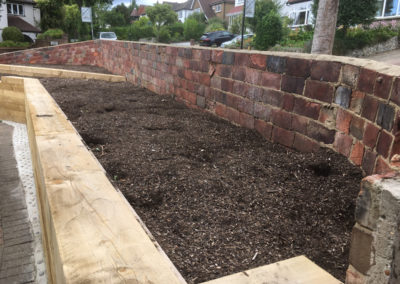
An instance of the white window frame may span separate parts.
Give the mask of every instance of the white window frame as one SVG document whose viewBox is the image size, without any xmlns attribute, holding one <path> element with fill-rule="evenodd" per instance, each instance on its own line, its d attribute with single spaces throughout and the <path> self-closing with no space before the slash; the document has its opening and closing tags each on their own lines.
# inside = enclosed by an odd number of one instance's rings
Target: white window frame
<svg viewBox="0 0 400 284">
<path fill-rule="evenodd" d="M 217 13 L 222 12 L 222 5 L 220 4 L 216 5 L 214 7 L 215 9 L 213 10 Z"/>
<path fill-rule="evenodd" d="M 396 15 L 389 16 L 385 16 L 385 13 L 387 0 L 383 0 L 383 4 L 382 11 L 381 15 L 375 17 L 378 19 L 385 19 L 396 18 L 400 17 L 400 2 L 399 0 L 397 4 Z"/>
<path fill-rule="evenodd" d="M 25 16 L 25 8 L 23 4 L 11 3 L 7 3 L 7 14 L 15 15 L 20 16 Z M 11 8 L 11 13 L 8 13 L 9 7 Z M 20 10 L 22 7 L 22 14 L 20 14 Z M 16 6 L 16 10 L 14 10 L 14 6 Z"/>
<path fill-rule="evenodd" d="M 297 17 L 300 13 L 305 12 L 305 19 L 304 23 L 300 24 L 293 24 L 292 27 L 297 27 L 304 26 L 309 24 L 309 19 L 311 11 L 308 9 L 300 9 L 302 10 L 297 10 L 290 13 L 290 18 L 294 20 L 295 22 Z"/>
</svg>

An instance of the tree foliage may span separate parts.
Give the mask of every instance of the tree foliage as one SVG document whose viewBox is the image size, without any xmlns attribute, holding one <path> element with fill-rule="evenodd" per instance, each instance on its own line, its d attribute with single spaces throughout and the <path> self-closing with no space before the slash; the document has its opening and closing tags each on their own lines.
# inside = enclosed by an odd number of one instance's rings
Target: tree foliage
<svg viewBox="0 0 400 284">
<path fill-rule="evenodd" d="M 16 27 L 10 26 L 11 27 L 6 27 L 4 28 L 2 33 L 2 37 L 4 41 L 22 42 L 24 41 L 24 37 L 21 31 L 21 30 Z"/>
<path fill-rule="evenodd" d="M 153 36 L 154 36 L 153 29 L 152 25 L 148 17 L 142 17 L 137 21 L 136 21 L 129 27 L 128 32 L 128 39 L 130 40 L 137 41 L 142 38 L 149 38 Z"/>
<path fill-rule="evenodd" d="M 40 9 L 41 15 L 40 28 L 43 30 L 47 30 L 53 28 L 58 28 L 62 27 L 64 17 L 63 10 L 63 1 L 55 0 L 37 0 L 36 2 L 39 9 Z"/>
<path fill-rule="evenodd" d="M 158 3 L 153 6 L 147 8 L 146 13 L 148 17 L 154 26 L 154 30 L 157 40 L 160 41 L 160 35 L 163 39 L 165 43 L 166 38 L 168 33 L 170 37 L 169 31 L 167 32 L 164 28 L 161 32 L 161 28 L 170 25 L 178 21 L 177 15 L 172 9 L 170 5 L 166 4 L 158 4 Z"/>
<path fill-rule="evenodd" d="M 278 13 L 279 9 L 279 5 L 273 0 L 256 0 L 255 5 L 255 10 L 254 17 L 252 18 L 247 18 L 251 30 L 256 31 L 257 29 L 257 25 L 262 21 L 265 16 L 270 14 L 272 11 L 276 13 Z"/>
<path fill-rule="evenodd" d="M 201 22 L 199 22 L 194 18 L 187 18 L 184 24 L 184 30 L 183 32 L 185 40 L 189 40 L 193 39 L 197 40 L 201 37 L 204 32 L 205 28 L 205 24 Z"/>
<path fill-rule="evenodd" d="M 346 29 L 351 26 L 359 24 L 366 25 L 371 23 L 375 18 L 376 13 L 378 9 L 377 0 L 339 0 L 339 8 L 337 20 L 337 26 L 342 26 Z M 312 10 L 314 15 L 314 20 L 317 16 L 318 6 L 319 0 L 314 0 L 313 6 Z"/>
<path fill-rule="evenodd" d="M 262 18 L 262 21 L 257 24 L 256 35 L 254 41 L 256 49 L 265 50 L 274 45 L 281 40 L 282 36 L 282 24 L 280 16 L 274 11 L 270 11 L 270 13 Z"/>
<path fill-rule="evenodd" d="M 242 21 L 243 18 L 241 14 L 240 16 L 234 18 L 234 19 L 231 26 L 230 27 L 230 32 L 234 34 L 239 34 L 241 33 Z"/>
<path fill-rule="evenodd" d="M 226 22 L 223 20 L 217 17 L 215 17 L 208 20 L 208 24 L 205 30 L 206 32 L 210 32 L 224 30 L 226 29 Z"/>
<path fill-rule="evenodd" d="M 73 39 L 79 38 L 80 34 L 79 34 L 81 22 L 81 14 L 79 8 L 77 4 L 72 4 L 74 5 L 64 5 L 64 13 L 63 30 L 68 34 L 70 38 L 75 38 Z"/>
</svg>

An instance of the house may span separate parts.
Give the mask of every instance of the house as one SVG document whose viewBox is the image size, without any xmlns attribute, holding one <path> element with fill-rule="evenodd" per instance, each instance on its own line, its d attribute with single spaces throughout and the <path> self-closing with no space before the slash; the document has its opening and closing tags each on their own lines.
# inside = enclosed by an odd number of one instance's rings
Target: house
<svg viewBox="0 0 400 284">
<path fill-rule="evenodd" d="M 184 23 L 187 17 L 188 17 L 192 14 L 197 12 L 200 13 L 201 11 L 200 7 L 194 8 L 195 2 L 197 1 L 193 0 L 188 0 L 188 1 L 181 3 L 171 2 L 167 2 L 165 1 L 162 3 L 170 5 L 173 10 L 177 13 L 178 17 L 178 21 Z"/>
<path fill-rule="evenodd" d="M 132 11 L 130 16 L 133 21 L 137 20 L 141 17 L 146 16 L 146 8 L 149 6 L 145 5 L 141 5 L 137 8 L 134 8 Z"/>
<path fill-rule="evenodd" d="M 0 7 L 0 28 L 1 34 L 5 27 L 13 26 L 20 29 L 24 35 L 25 39 L 32 42 L 36 40 L 37 34 L 42 31 L 37 27 L 40 21 L 40 10 L 36 6 L 35 0 L 17 0 L 9 1 L 7 0 L 6 3 L 2 3 Z M 1 41 L 2 39 L 0 35 Z"/>
</svg>

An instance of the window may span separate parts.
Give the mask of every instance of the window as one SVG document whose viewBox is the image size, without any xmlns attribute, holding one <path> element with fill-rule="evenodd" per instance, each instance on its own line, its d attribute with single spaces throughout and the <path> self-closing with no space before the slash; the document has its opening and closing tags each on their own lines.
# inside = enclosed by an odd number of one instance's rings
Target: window
<svg viewBox="0 0 400 284">
<path fill-rule="evenodd" d="M 400 14 L 399 8 L 400 1 L 398 0 L 378 0 L 377 3 L 378 6 L 377 17 L 390 17 L 399 16 Z"/>
<path fill-rule="evenodd" d="M 183 15 L 183 11 L 179 11 L 178 14 L 178 18 L 182 18 Z"/>
<path fill-rule="evenodd" d="M 219 4 L 214 6 L 213 7 L 215 12 L 217 13 L 222 11 L 222 9 L 221 4 Z"/>
<path fill-rule="evenodd" d="M 303 10 L 301 11 L 296 11 L 292 13 L 291 12 L 290 18 L 293 19 L 293 26 L 298 26 L 305 25 L 309 24 L 309 19 L 310 11 L 308 10 Z"/>
<path fill-rule="evenodd" d="M 23 16 L 24 14 L 24 9 L 23 5 L 19 4 L 7 4 L 7 13 L 10 14 L 19 15 Z"/>
</svg>

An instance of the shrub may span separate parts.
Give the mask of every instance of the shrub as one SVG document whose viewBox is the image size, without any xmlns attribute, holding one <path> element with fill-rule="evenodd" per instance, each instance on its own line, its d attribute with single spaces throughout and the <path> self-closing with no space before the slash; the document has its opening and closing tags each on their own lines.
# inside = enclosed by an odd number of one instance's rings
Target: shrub
<svg viewBox="0 0 400 284">
<path fill-rule="evenodd" d="M 170 32 L 171 35 L 180 34 L 178 35 L 183 35 L 184 31 L 184 24 L 180 22 L 175 22 L 177 23 L 174 23 L 168 26 L 168 28 Z"/>
<path fill-rule="evenodd" d="M 123 27 L 114 27 L 111 29 L 109 30 L 115 32 L 116 35 L 119 40 L 127 40 L 128 38 L 129 25 L 128 27 L 121 26 Z"/>
<path fill-rule="evenodd" d="M 226 29 L 226 24 L 222 19 L 215 17 L 213 18 L 211 18 L 208 22 L 208 24 L 205 30 L 205 32 L 210 32 L 224 30 Z"/>
<path fill-rule="evenodd" d="M 24 41 L 24 37 L 22 33 L 18 28 L 14 27 L 7 27 L 3 29 L 3 31 L 2 36 L 4 41 L 7 41 L 20 42 Z"/>
<path fill-rule="evenodd" d="M 257 25 L 256 36 L 254 40 L 255 46 L 256 49 L 265 50 L 274 45 L 282 38 L 282 25 L 280 17 L 275 11 L 271 11 L 268 15 L 264 16 L 261 23 Z"/>
<path fill-rule="evenodd" d="M 167 26 L 162 26 L 164 27 L 161 27 L 158 33 L 158 41 L 162 43 L 169 43 L 171 40 L 171 36 L 169 30 Z"/>
<path fill-rule="evenodd" d="M 204 32 L 205 28 L 205 24 L 197 22 L 195 19 L 191 18 L 190 18 L 186 20 L 184 24 L 184 31 L 183 33 L 186 40 L 194 39 L 196 40 L 200 38 Z"/>
<path fill-rule="evenodd" d="M 37 39 L 59 39 L 63 37 L 64 33 L 61 29 L 50 29 L 48 30 L 42 34 L 38 35 Z"/>
<path fill-rule="evenodd" d="M 16 42 L 9 40 L 5 40 L 7 41 L 0 42 L 0 47 L 29 47 L 30 43 L 26 42 Z"/>
<path fill-rule="evenodd" d="M 231 24 L 230 29 L 229 31 L 233 34 L 241 34 L 242 20 L 242 15 L 239 16 L 234 18 L 232 25 Z"/>
<path fill-rule="evenodd" d="M 136 21 L 131 25 L 129 26 L 127 34 L 128 39 L 131 40 L 136 41 L 142 38 L 149 38 L 154 36 L 153 28 L 152 25 L 147 17 L 142 17 L 137 21 Z"/>
</svg>

